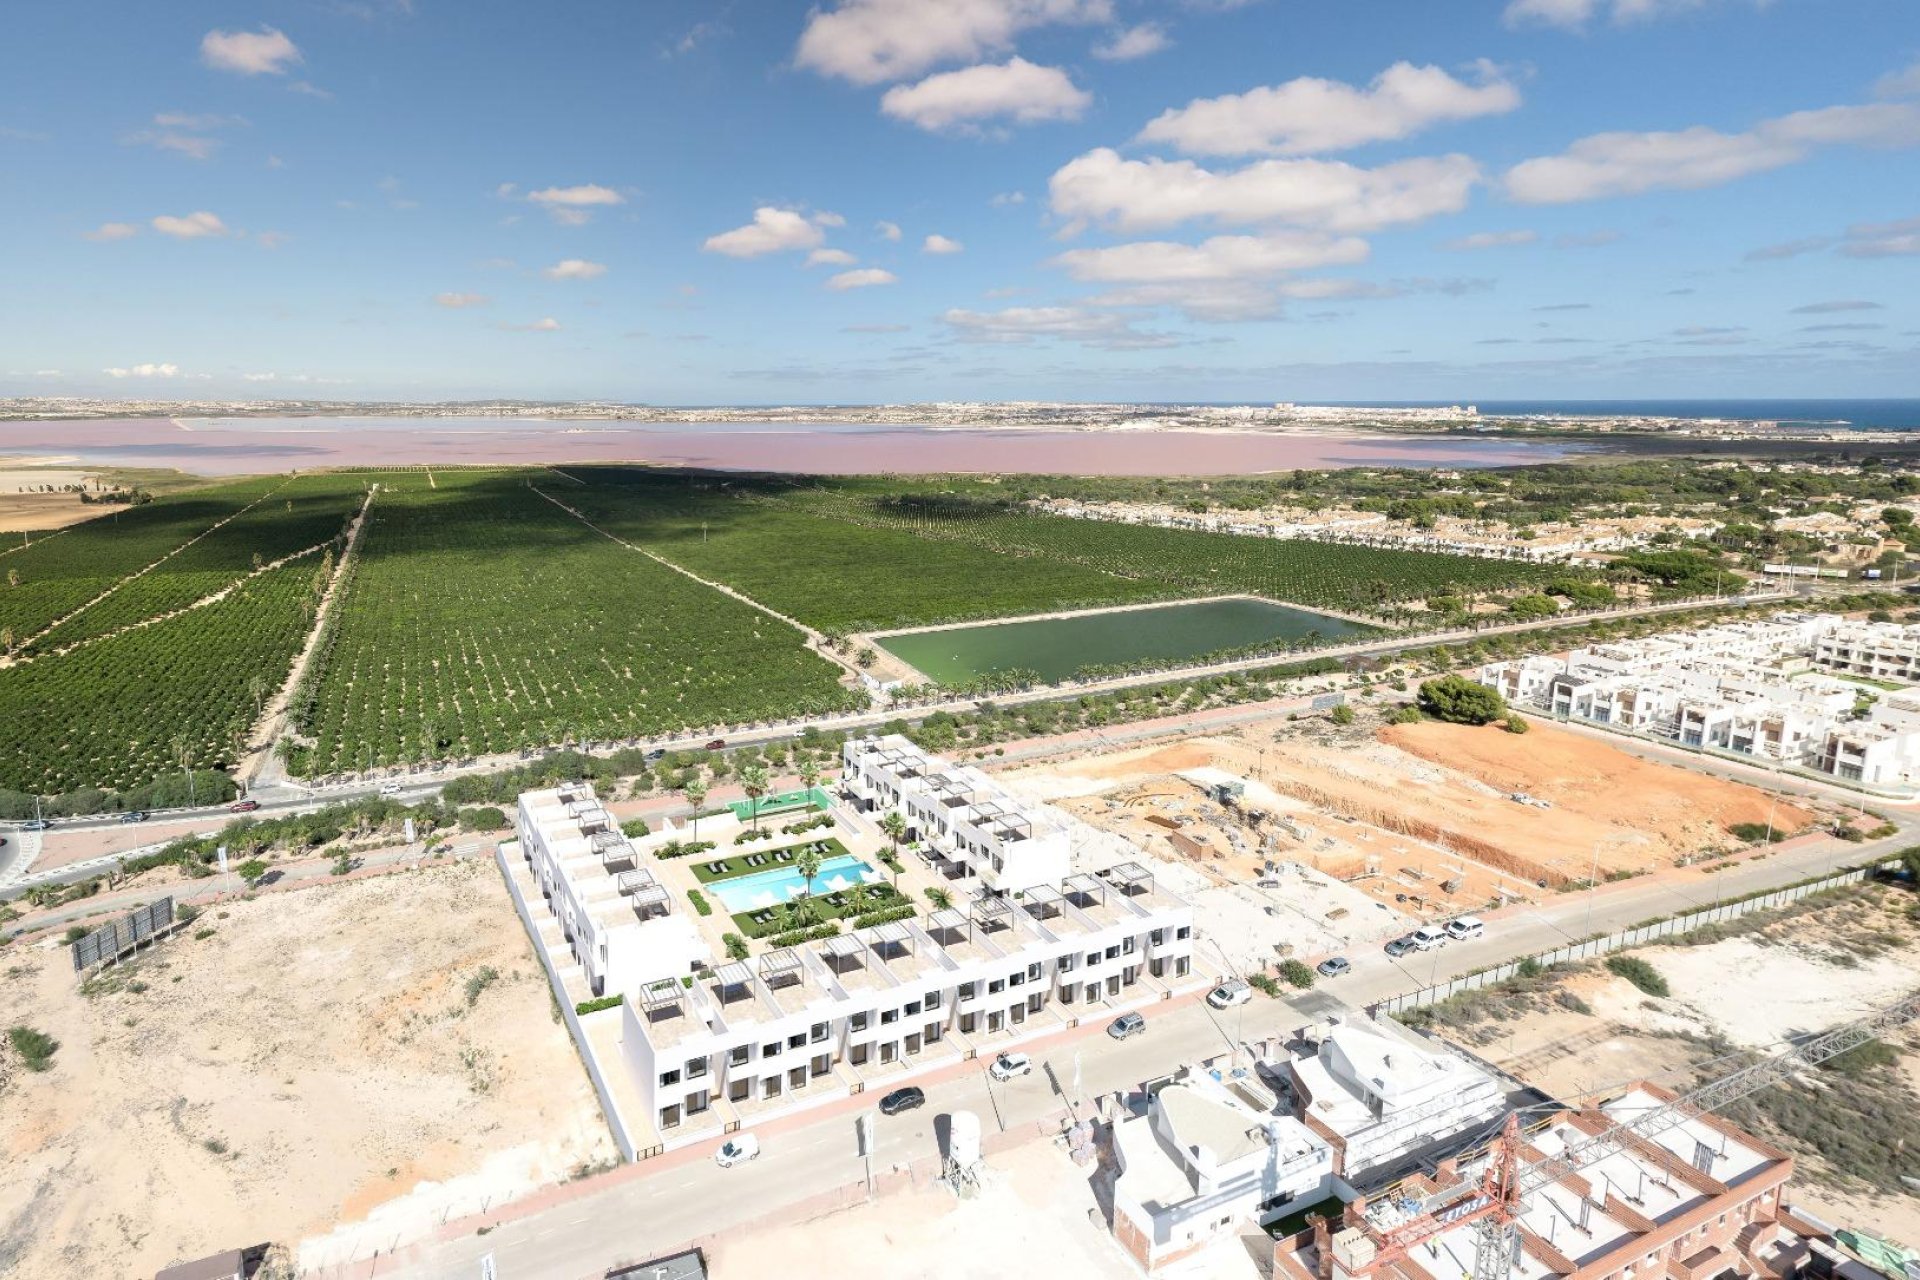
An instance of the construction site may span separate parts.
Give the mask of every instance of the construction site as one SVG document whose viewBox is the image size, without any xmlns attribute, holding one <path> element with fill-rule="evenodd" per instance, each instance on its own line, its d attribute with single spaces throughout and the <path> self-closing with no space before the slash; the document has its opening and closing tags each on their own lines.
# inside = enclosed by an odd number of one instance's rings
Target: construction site
<svg viewBox="0 0 1920 1280">
<path fill-rule="evenodd" d="M 1219 886 L 1276 886 L 1284 875 L 1292 906 L 1300 883 L 1321 884 L 1323 902 L 1304 945 L 1359 934 L 1371 938 L 1403 925 L 1547 896 L 1566 889 L 1733 854 L 1748 845 L 1730 830 L 1745 823 L 1791 834 L 1816 820 L 1808 802 L 1633 755 L 1593 737 L 1539 724 L 1520 736 L 1493 726 L 1387 723 L 1363 711 L 1350 726 L 1279 716 L 1212 736 L 1019 768 L 1006 774 L 1010 783 Z"/>
</svg>

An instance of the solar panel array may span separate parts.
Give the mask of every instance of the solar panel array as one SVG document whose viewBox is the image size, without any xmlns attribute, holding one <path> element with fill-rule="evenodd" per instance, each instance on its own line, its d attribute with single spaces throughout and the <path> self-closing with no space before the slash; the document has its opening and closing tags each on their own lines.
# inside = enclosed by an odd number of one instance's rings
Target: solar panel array
<svg viewBox="0 0 1920 1280">
<path fill-rule="evenodd" d="M 169 896 L 139 908 L 119 920 L 108 923 L 74 942 L 71 947 L 75 972 L 83 972 L 95 965 L 118 959 L 133 950 L 144 941 L 171 926 L 174 920 L 174 900 Z"/>
</svg>

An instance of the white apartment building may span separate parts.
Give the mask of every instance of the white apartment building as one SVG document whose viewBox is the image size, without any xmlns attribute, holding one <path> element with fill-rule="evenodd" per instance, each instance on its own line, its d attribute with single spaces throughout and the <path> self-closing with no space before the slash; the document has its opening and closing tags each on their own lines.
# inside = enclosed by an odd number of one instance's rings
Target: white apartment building
<svg viewBox="0 0 1920 1280">
<path fill-rule="evenodd" d="M 1297 1112 L 1304 1125 L 1332 1148 L 1334 1171 L 1349 1185 L 1381 1179 L 1396 1166 L 1480 1132 L 1506 1111 L 1504 1090 L 1492 1076 L 1460 1057 L 1429 1046 L 1390 1022 L 1335 1022 L 1307 1030 L 1304 1052 L 1286 1060 Z"/>
<path fill-rule="evenodd" d="M 870 1074 L 904 1074 L 1159 1000 L 1187 983 L 1192 969 L 1193 911 L 1187 902 L 1155 884 L 1152 875 L 1137 863 L 1122 863 L 1099 875 L 1066 876 L 1057 888 L 1030 884 L 1018 898 L 982 894 L 964 908 L 942 909 L 923 919 L 887 923 L 705 970 L 688 983 L 670 977 L 629 991 L 621 1046 L 648 1118 L 669 1145 L 682 1145 L 721 1127 L 715 1110 L 755 1109 L 763 1117 L 803 1092 L 806 1100 L 863 1086 Z"/>
<path fill-rule="evenodd" d="M 1483 666 L 1476 677 L 1516 705 L 1541 708 L 1556 716 L 1656 735 L 1690 746 L 1753 755 L 1876 785 L 1909 785 L 1920 780 L 1920 694 L 1875 691 L 1871 683 L 1920 677 L 1920 627 L 1847 621 L 1832 615 L 1785 613 L 1768 618 L 1573 650 L 1563 659 L 1533 657 Z"/>
<path fill-rule="evenodd" d="M 908 840 L 918 840 L 938 870 L 952 879 L 975 878 L 993 892 L 1018 892 L 1034 886 L 1060 884 L 1069 875 L 1071 860 L 1070 823 L 1059 811 L 1019 799 L 979 769 L 953 765 L 926 752 L 902 735 L 847 740 L 843 748 L 843 792 L 864 812 L 898 810 L 909 822 Z"/>
<path fill-rule="evenodd" d="M 1114 1126 L 1113 1228 L 1118 1241 L 1149 1272 L 1187 1257 L 1250 1220 L 1265 1223 L 1302 1206 L 1319 1203 L 1334 1193 L 1334 1156 L 1331 1147 L 1294 1117 L 1276 1113 L 1276 1099 L 1242 1070 L 1217 1081 L 1209 1071 L 1187 1071 L 1151 1096 L 1146 1114 L 1122 1120 Z"/>
<path fill-rule="evenodd" d="M 656 978 L 687 974 L 712 960 L 712 951 L 693 923 L 673 910 L 672 895 L 640 864 L 636 851 L 586 782 L 526 793 L 519 798 L 515 821 L 519 847 L 595 996 L 625 992 Z"/>
</svg>

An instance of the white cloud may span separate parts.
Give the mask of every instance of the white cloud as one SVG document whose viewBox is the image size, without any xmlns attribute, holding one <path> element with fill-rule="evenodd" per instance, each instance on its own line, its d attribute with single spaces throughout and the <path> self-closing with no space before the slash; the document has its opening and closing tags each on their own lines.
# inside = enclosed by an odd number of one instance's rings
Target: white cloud
<svg viewBox="0 0 1920 1280">
<path fill-rule="evenodd" d="M 1885 309 L 1882 303 L 1868 300 L 1844 299 L 1805 304 L 1791 309 L 1791 314 L 1827 314 L 1879 310 Z"/>
<path fill-rule="evenodd" d="M 902 230 L 897 224 L 887 221 L 880 221 L 875 224 L 875 230 L 885 240 L 896 242 L 902 238 Z"/>
<path fill-rule="evenodd" d="M 1020 205 L 1025 203 L 1026 199 L 1024 192 L 1016 191 L 1003 192 L 995 194 L 989 202 L 992 207 L 1007 207 Z"/>
<path fill-rule="evenodd" d="M 819 226 L 797 211 L 770 206 L 756 208 L 753 223 L 708 238 L 703 245 L 703 250 L 740 258 L 750 258 L 776 252 L 817 248 L 823 243 L 824 235 Z"/>
<path fill-rule="evenodd" d="M 1920 97 L 1920 60 L 1916 60 L 1913 64 L 1903 70 L 1883 76 L 1875 83 L 1874 90 L 1876 97 L 1888 98 Z"/>
<path fill-rule="evenodd" d="M 249 75 L 284 74 L 290 66 L 303 60 L 300 52 L 291 40 L 276 28 L 264 27 L 258 32 L 242 32 L 210 31 L 201 42 L 201 59 L 208 67 Z"/>
<path fill-rule="evenodd" d="M 589 183 L 565 187 L 551 187 L 529 192 L 525 199 L 546 209 L 555 220 L 563 225 L 579 226 L 590 220 L 594 208 L 622 205 L 626 199 L 618 192 L 602 185 Z M 511 199 L 513 184 L 502 184 L 495 194 Z"/>
<path fill-rule="evenodd" d="M 829 278 L 825 283 L 827 288 L 836 291 L 843 291 L 860 288 L 889 285 L 897 282 L 897 278 L 892 272 L 878 268 L 860 268 L 839 273 Z"/>
<path fill-rule="evenodd" d="M 268 382 L 277 381 L 278 375 L 274 372 L 256 372 L 242 374 L 243 381 L 254 382 Z"/>
<path fill-rule="evenodd" d="M 1110 148 L 1100 148 L 1072 160 L 1050 178 L 1050 204 L 1055 213 L 1074 222 L 1096 221 L 1124 231 L 1164 228 L 1197 218 L 1232 225 L 1280 223 L 1354 233 L 1410 223 L 1463 209 L 1480 174 L 1473 160 L 1462 155 L 1409 159 L 1367 170 L 1339 161 L 1307 159 L 1264 160 L 1233 171 L 1217 172 L 1185 160 L 1126 159 Z"/>
<path fill-rule="evenodd" d="M 115 379 L 136 378 L 174 378 L 180 375 L 180 367 L 172 363 L 144 363 L 126 367 L 112 367 L 103 371 Z"/>
<path fill-rule="evenodd" d="M 1367 242 L 1356 237 L 1337 237 L 1311 232 L 1283 231 L 1261 236 L 1229 235 L 1213 236 L 1197 244 L 1157 241 L 1138 242 L 1103 248 L 1072 250 L 1059 255 L 1052 261 L 1082 281 L 1121 282 L 1213 281 L 1275 274 L 1332 265 L 1350 265 L 1365 261 L 1370 251 Z"/>
<path fill-rule="evenodd" d="M 1365 88 L 1325 79 L 1305 77 L 1239 94 L 1197 100 L 1156 117 L 1139 135 L 1139 141 L 1168 144 L 1189 155 L 1301 155 L 1340 150 L 1373 142 L 1405 138 L 1440 123 L 1510 112 L 1520 104 L 1520 93 L 1490 62 L 1477 63 L 1473 83 L 1459 80 L 1441 68 L 1400 62 L 1383 71 Z"/>
<path fill-rule="evenodd" d="M 292 237 L 287 233 L 271 230 L 266 230 L 253 233 L 253 239 L 260 247 L 270 250 L 276 249 Z"/>
<path fill-rule="evenodd" d="M 117 241 L 138 235 L 138 227 L 134 224 L 122 222 L 107 222 L 92 231 L 83 233 L 86 239 L 100 242 Z"/>
<path fill-rule="evenodd" d="M 225 236 L 229 231 L 220 218 L 209 211 L 197 211 L 182 217 L 163 215 L 152 218 L 151 225 L 156 231 L 173 237 L 187 239 Z"/>
<path fill-rule="evenodd" d="M 217 129 L 247 123 L 241 117 L 213 114 L 192 114 L 176 112 L 164 112 L 154 115 L 153 124 L 157 127 L 133 132 L 121 138 L 124 145 L 144 145 L 185 155 L 198 160 L 208 159 L 221 144 L 221 139 L 206 135 Z"/>
<path fill-rule="evenodd" d="M 1886 102 L 1802 111 L 1761 122 L 1749 130 L 1731 135 L 1702 125 L 1675 131 L 1601 133 L 1578 140 L 1559 155 L 1526 160 L 1508 171 L 1505 181 L 1508 196 L 1523 203 L 1562 203 L 1644 193 L 1651 190 L 1697 190 L 1796 163 L 1821 146 L 1846 144 L 1879 147 L 1902 147 L 1920 144 L 1920 104 Z"/>
<path fill-rule="evenodd" d="M 1168 47 L 1170 41 L 1163 26 L 1155 22 L 1147 22 L 1114 33 L 1107 39 L 1095 45 L 1091 51 L 1094 57 L 1109 61 L 1128 61 L 1152 55 Z"/>
<path fill-rule="evenodd" d="M 1067 306 L 1007 308 L 993 313 L 956 308 L 947 310 L 941 318 L 960 341 L 979 343 L 1028 344 L 1044 338 L 1072 341 L 1110 349 L 1139 349 L 1179 345 L 1176 338 L 1160 334 L 1144 333 L 1136 329 L 1133 318 L 1118 312 Z"/>
<path fill-rule="evenodd" d="M 1524 229 L 1518 230 L 1479 232 L 1444 242 L 1440 248 L 1451 251 L 1470 251 L 1537 243 L 1539 236 L 1535 231 Z"/>
<path fill-rule="evenodd" d="M 922 252 L 932 255 L 952 255 L 962 253 L 965 246 L 957 240 L 936 233 L 927 235 L 923 241 Z"/>
<path fill-rule="evenodd" d="M 804 264 L 809 267 L 825 265 L 830 266 L 850 266 L 857 262 L 856 256 L 846 250 L 837 248 L 820 248 L 812 251 Z"/>
<path fill-rule="evenodd" d="M 1569 30 L 1582 30 L 1592 21 L 1603 16 L 1620 25 L 1653 20 L 1709 6 L 1712 0 L 1509 0 L 1504 16 L 1508 25 L 1547 25 Z M 1770 0 L 1750 0 L 1756 8 Z"/>
<path fill-rule="evenodd" d="M 1838 249 L 1842 255 L 1857 258 L 1877 258 L 1920 255 L 1920 216 L 1893 222 L 1850 226 Z"/>
<path fill-rule="evenodd" d="M 563 327 L 555 318 L 545 317 L 530 323 L 522 324 L 502 324 L 501 328 L 509 331 L 526 332 L 557 332 Z"/>
<path fill-rule="evenodd" d="M 542 275 L 551 280 L 592 280 L 604 275 L 608 269 L 604 264 L 570 257 L 542 270 Z"/>
<path fill-rule="evenodd" d="M 1004 64 L 982 64 L 955 71 L 936 74 L 914 84 L 894 86 L 883 95 L 880 106 L 884 113 L 930 131 L 975 128 L 982 121 L 1005 119 L 1022 124 L 1078 119 L 1093 97 L 1077 87 L 1062 69 L 1037 65 L 1016 56 Z"/>
<path fill-rule="evenodd" d="M 875 84 L 908 78 L 939 64 L 969 61 L 1010 50 L 1020 31 L 1048 24 L 1108 22 L 1112 16 L 1111 0 L 942 0 L 934 5 L 922 0 L 845 0 L 834 9 L 813 11 L 795 51 L 798 66 L 860 84 Z"/>
<path fill-rule="evenodd" d="M 844 216 L 832 211 L 817 211 L 811 215 L 811 220 L 817 225 L 830 228 L 840 228 L 845 226 L 846 220 Z"/>
<path fill-rule="evenodd" d="M 464 309 L 484 306 L 492 302 L 490 297 L 482 294 L 462 292 L 444 292 L 436 295 L 434 301 L 443 308 L 456 309 Z"/>
</svg>

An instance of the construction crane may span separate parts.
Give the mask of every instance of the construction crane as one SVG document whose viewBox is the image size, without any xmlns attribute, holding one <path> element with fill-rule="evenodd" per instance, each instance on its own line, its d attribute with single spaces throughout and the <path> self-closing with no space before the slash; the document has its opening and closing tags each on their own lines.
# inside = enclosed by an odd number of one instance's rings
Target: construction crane
<svg viewBox="0 0 1920 1280">
<path fill-rule="evenodd" d="M 1519 1222 L 1533 1193 L 1702 1115 L 1713 1113 L 1748 1095 L 1862 1045 L 1882 1034 L 1920 1018 L 1920 989 L 1869 1017 L 1802 1041 L 1780 1053 L 1710 1081 L 1658 1108 L 1616 1123 L 1552 1156 L 1531 1162 L 1521 1161 L 1523 1136 L 1519 1112 L 1510 1114 L 1489 1150 L 1480 1179 L 1430 1194 L 1410 1205 L 1403 1199 L 1358 1205 L 1357 1224 L 1376 1249 L 1369 1269 L 1397 1260 L 1425 1240 L 1464 1223 L 1473 1223 L 1475 1252 L 1472 1280 L 1508 1280 L 1519 1249 Z M 1324 1239 L 1321 1250 L 1323 1276 L 1329 1265 Z"/>
</svg>

